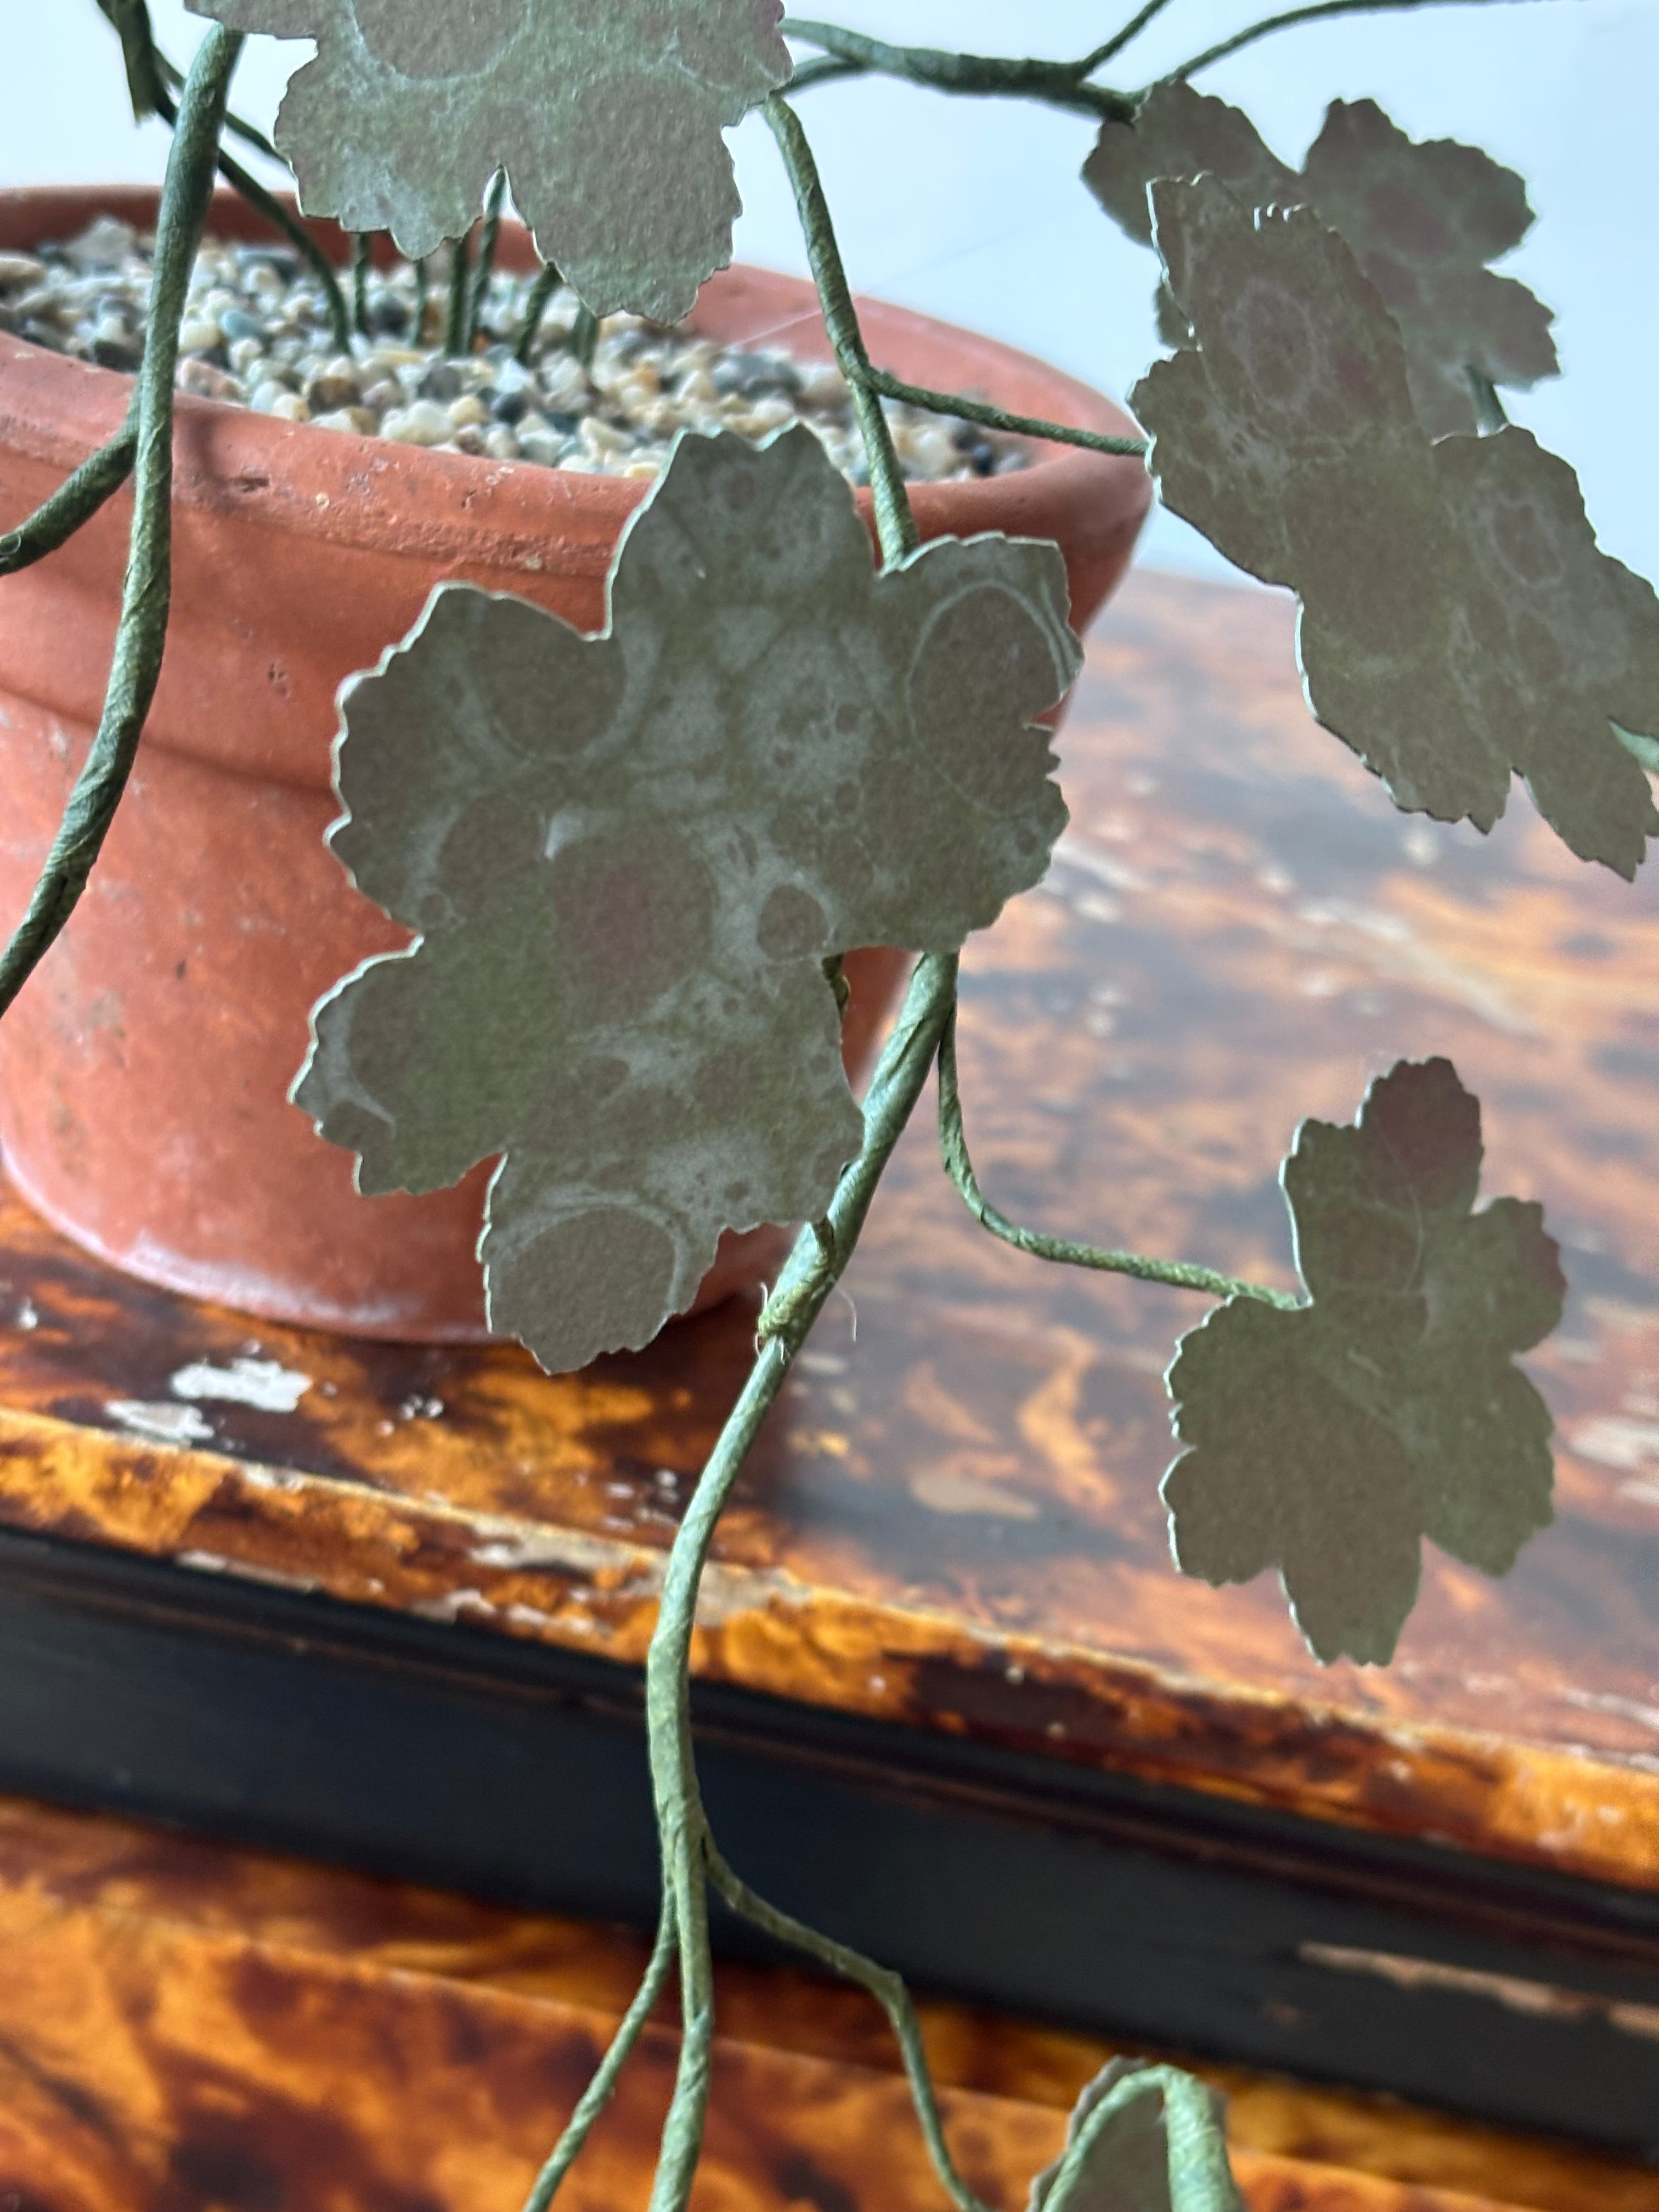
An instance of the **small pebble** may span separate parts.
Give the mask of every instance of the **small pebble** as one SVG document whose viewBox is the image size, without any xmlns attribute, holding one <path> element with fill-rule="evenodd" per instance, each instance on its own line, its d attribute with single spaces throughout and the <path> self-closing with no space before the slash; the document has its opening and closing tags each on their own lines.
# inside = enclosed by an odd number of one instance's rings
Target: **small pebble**
<svg viewBox="0 0 1659 2212">
<path fill-rule="evenodd" d="M 390 412 L 382 420 L 380 434 L 395 441 L 423 447 L 438 446 L 448 441 L 453 428 L 447 409 L 432 399 L 417 398 L 405 408 Z"/>
<path fill-rule="evenodd" d="M 317 427 L 507 462 L 644 478 L 659 472 L 679 431 L 730 429 L 758 441 L 798 419 L 817 435 L 835 466 L 856 484 L 868 480 L 847 384 L 833 362 L 798 362 L 774 347 L 722 348 L 710 339 L 623 314 L 604 318 L 587 366 L 569 348 L 580 304 L 568 289 L 549 301 L 522 363 L 517 357 L 532 277 L 496 268 L 481 307 L 476 349 L 457 359 L 445 349 L 448 275 L 441 255 L 430 269 L 423 331 L 417 332 L 416 271 L 402 260 L 374 271 L 367 301 L 367 331 L 341 352 L 313 274 L 289 249 L 207 239 L 197 257 L 181 328 L 177 388 L 194 396 Z M 131 374 L 141 362 L 154 241 L 119 219 L 101 216 L 76 239 L 0 254 L 0 327 L 40 346 Z M 890 403 L 886 408 L 903 473 L 916 479 L 988 476 L 1028 465 L 1029 449 L 1003 434 Z"/>
</svg>

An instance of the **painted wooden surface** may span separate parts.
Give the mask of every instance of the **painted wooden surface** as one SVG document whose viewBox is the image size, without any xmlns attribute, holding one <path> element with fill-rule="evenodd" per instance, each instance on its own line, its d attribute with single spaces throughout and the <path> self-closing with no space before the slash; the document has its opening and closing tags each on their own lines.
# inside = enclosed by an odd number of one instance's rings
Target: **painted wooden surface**
<svg viewBox="0 0 1659 2212">
<path fill-rule="evenodd" d="M 696 1655 L 702 1674 L 789 1697 L 1179 1783 L 1389 1833 L 1426 1835 L 1624 1885 L 1659 1886 L 1659 877 L 1630 887 L 1571 860 L 1517 797 L 1491 839 L 1407 817 L 1300 705 L 1283 601 L 1148 574 L 1133 580 L 1099 627 L 1061 754 L 1073 819 L 1049 886 L 1016 902 L 968 958 L 962 1063 L 969 1133 L 990 1194 L 1036 1223 L 1288 1283 L 1290 1248 L 1275 1171 L 1301 1115 L 1351 1119 L 1368 1078 L 1401 1056 L 1448 1053 L 1486 1108 L 1487 1190 L 1542 1199 L 1572 1286 L 1565 1326 L 1528 1364 L 1557 1419 L 1557 1521 L 1500 1584 L 1429 1553 L 1424 1598 L 1391 1671 L 1318 1668 L 1302 1649 L 1272 1582 L 1216 1593 L 1173 1573 L 1156 1485 L 1171 1452 L 1160 1373 L 1201 1299 L 1037 1265 L 991 1243 L 960 1210 L 921 1120 L 902 1145 L 854 1262 L 741 1484 L 718 1543 Z M 649 1352 L 549 1381 L 517 1350 L 368 1345 L 271 1328 L 123 1281 L 6 1202 L 0 1234 L 0 1517 L 8 1523 L 629 1660 L 644 1652 L 664 1546 L 749 1356 L 753 1312 L 733 1306 L 672 1330 Z M 291 1412 L 209 1395 L 242 1358 L 271 1362 L 305 1386 Z"/>
<path fill-rule="evenodd" d="M 514 2212 L 634 1985 L 641 1955 L 631 1937 L 574 1922 L 529 1916 L 0 1800 L 0 2205 L 21 2212 Z M 927 2169 L 884 2024 L 864 1997 L 795 1973 L 725 1968 L 717 1993 L 720 2021 L 707 2164 L 693 2201 L 701 2212 L 941 2212 L 946 2200 Z M 1221 2069 L 1236 2165 L 1252 2212 L 1656 2212 L 1659 2173 L 1400 2108 Z M 994 2206 L 1018 2212 L 1030 2173 L 1054 2154 L 1070 2100 L 1110 2051 L 1091 2040 L 935 2004 L 923 2011 L 951 2140 L 969 2180 Z M 590 2212 L 645 2203 L 651 2147 L 665 2102 L 675 2042 L 667 2024 L 653 2030 L 561 2200 Z"/>
</svg>

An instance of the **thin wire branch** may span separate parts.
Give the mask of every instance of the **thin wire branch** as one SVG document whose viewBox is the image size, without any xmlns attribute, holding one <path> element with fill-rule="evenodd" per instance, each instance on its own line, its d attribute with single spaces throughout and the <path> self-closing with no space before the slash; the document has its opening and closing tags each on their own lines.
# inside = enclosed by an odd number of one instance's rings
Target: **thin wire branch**
<svg viewBox="0 0 1659 2212">
<path fill-rule="evenodd" d="M 368 286 L 372 261 L 371 243 L 368 233 L 353 234 L 351 270 L 352 282 L 353 319 L 357 333 L 366 337 L 369 336 Z"/>
<path fill-rule="evenodd" d="M 452 242 L 445 346 L 448 357 L 459 358 L 470 350 L 465 339 L 469 295 L 470 234 L 465 234 Z"/>
<path fill-rule="evenodd" d="M 546 2212 L 564 2177 L 582 2148 L 593 2124 L 610 2100 L 617 2081 L 665 1987 L 675 1957 L 677 1936 L 672 1895 L 665 1889 L 653 1948 L 641 1982 L 607 2050 L 526 2199 L 523 2212 Z"/>
<path fill-rule="evenodd" d="M 1123 1251 L 1111 1250 L 1048 1236 L 1013 1224 L 983 1197 L 969 1155 L 962 1119 L 955 1047 L 956 1017 L 954 1002 L 938 1049 L 940 1145 L 945 1170 L 972 1214 L 989 1233 L 1028 1255 L 1049 1261 L 1155 1281 L 1221 1297 L 1243 1295 L 1285 1310 L 1297 1309 L 1303 1302 L 1293 1295 L 1235 1279 L 1194 1264 L 1160 1261 Z"/>
<path fill-rule="evenodd" d="M 984 402 L 912 385 L 891 374 L 866 364 L 853 372 L 858 380 L 878 393 L 946 416 L 953 416 L 1012 434 L 1025 434 L 1115 455 L 1143 458 L 1149 449 L 1149 441 L 1104 434 L 1033 417 L 1012 414 Z"/>
<path fill-rule="evenodd" d="M 158 219 L 149 318 L 136 388 L 135 506 L 128 563 L 106 694 L 100 722 L 24 918 L 0 957 L 0 1014 L 7 1009 L 66 923 L 86 884 L 125 790 L 161 670 L 170 601 L 173 403 L 179 329 L 209 204 L 226 95 L 244 37 L 215 22 L 208 30 L 187 78 L 167 168 Z"/>
<path fill-rule="evenodd" d="M 1089 2172 L 1096 2144 L 1125 2109 L 1152 2094 L 1163 2101 L 1170 2202 L 1173 2212 L 1245 2212 L 1231 2173 L 1223 2131 L 1216 2124 L 1211 2094 L 1203 2083 L 1170 2065 L 1144 2067 L 1119 2079 L 1090 2112 L 1066 2148 L 1043 2202 L 1043 2212 L 1067 2212 L 1074 2199 L 1088 2200 L 1097 2195 L 1100 2178 Z"/>
<path fill-rule="evenodd" d="M 947 94 L 965 96 L 1030 97 L 1101 118 L 1128 118 L 1133 112 L 1133 100 L 1115 90 L 1085 83 L 1078 64 L 1040 59 L 1012 59 L 951 52 L 932 48 L 902 46 L 819 21 L 786 17 L 781 27 L 786 35 L 811 43 L 837 59 Z"/>
<path fill-rule="evenodd" d="M 523 325 L 515 351 L 515 358 L 521 366 L 527 366 L 547 307 L 554 294 L 563 283 L 562 273 L 556 265 L 550 262 L 544 264 L 533 283 L 525 304 Z"/>
<path fill-rule="evenodd" d="M 1085 77 L 1115 56 L 1137 37 L 1169 4 L 1169 0 L 1145 0 L 1145 3 L 1117 33 L 1080 60 L 1075 66 L 1079 77 Z"/>
<path fill-rule="evenodd" d="M 146 0 L 98 0 L 98 5 L 119 36 L 136 117 L 153 112 L 176 131 L 179 110 L 170 87 L 185 82 L 155 46 Z M 220 147 L 216 155 L 219 172 L 239 195 L 283 234 L 307 262 L 322 289 L 334 344 L 340 352 L 349 351 L 351 321 L 334 269 L 309 232 L 262 183 Z M 274 159 L 281 159 L 262 135 L 243 125 L 241 133 Z M 228 117 L 220 128 L 231 127 Z"/>
<path fill-rule="evenodd" d="M 705 1846 L 709 1877 L 718 1894 L 735 1911 L 778 1941 L 792 1946 L 842 1978 L 865 1988 L 884 2008 L 899 2046 L 917 2116 L 935 2172 L 960 2212 L 989 2212 L 957 2170 L 948 2147 L 919 2021 L 903 1979 L 896 1972 L 785 1913 L 758 1895 L 734 1873 L 710 1838 Z"/>
<path fill-rule="evenodd" d="M 794 196 L 826 327 L 836 356 L 848 381 L 864 446 L 883 560 L 890 568 L 914 553 L 920 542 L 890 427 L 878 398 L 866 380 L 872 372 L 817 168 L 803 128 L 788 103 L 774 93 L 764 103 L 763 112 L 780 149 Z"/>
<path fill-rule="evenodd" d="M 290 167 L 268 136 L 228 107 L 224 120 L 224 129 L 240 138 L 253 149 L 286 170 Z M 151 48 L 156 65 L 170 88 L 176 93 L 185 82 L 184 75 L 152 39 Z M 99 0 L 100 6 L 105 6 L 105 0 Z"/>
<path fill-rule="evenodd" d="M 58 549 L 116 493 L 131 474 L 137 447 L 137 392 L 125 422 L 112 440 L 91 455 L 28 518 L 0 538 L 0 577 L 19 572 Z"/>
<path fill-rule="evenodd" d="M 811 1227 L 801 1231 L 761 1324 L 761 1350 L 703 1471 L 667 1558 L 658 1620 L 646 1664 L 646 1717 L 654 1808 L 663 1856 L 665 1890 L 672 1894 L 678 1927 L 684 2025 L 678 2067 L 653 2187 L 651 2212 L 684 2212 L 706 2117 L 714 2013 L 707 1914 L 707 1830 L 698 1791 L 690 1727 L 690 1659 L 697 1590 L 718 1520 L 763 1421 L 780 1393 L 795 1357 L 856 1245 L 877 1185 L 926 1083 L 953 996 L 955 958 L 930 954 L 920 962 L 866 1097 L 864 1145 L 842 1178 L 828 1212 L 828 1237 Z"/>
<path fill-rule="evenodd" d="M 487 199 L 478 252 L 467 307 L 465 351 L 470 351 L 476 337 L 482 313 L 486 302 L 495 260 L 507 180 L 505 168 L 497 170 Z"/>
<path fill-rule="evenodd" d="M 792 96 L 819 84 L 871 74 L 870 65 L 865 63 L 826 56 L 809 61 L 795 70 L 786 88 Z"/>
<path fill-rule="evenodd" d="M 1313 0 L 1313 4 L 1299 6 L 1256 22 L 1165 73 L 1165 81 L 1185 77 L 1277 32 L 1305 22 L 1356 13 L 1390 12 L 1427 6 L 1496 4 L 1496 0 Z"/>
</svg>

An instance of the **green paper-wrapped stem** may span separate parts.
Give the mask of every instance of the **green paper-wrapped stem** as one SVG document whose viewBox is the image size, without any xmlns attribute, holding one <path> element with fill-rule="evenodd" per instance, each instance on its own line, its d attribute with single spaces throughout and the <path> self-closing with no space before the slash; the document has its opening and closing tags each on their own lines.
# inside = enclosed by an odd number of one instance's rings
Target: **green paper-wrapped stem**
<svg viewBox="0 0 1659 2212">
<path fill-rule="evenodd" d="M 532 286 L 525 303 L 523 325 L 515 352 L 515 358 L 521 366 L 528 366 L 548 305 L 562 283 L 562 272 L 555 263 L 544 263 Z"/>
<path fill-rule="evenodd" d="M 149 326 L 136 387 L 135 505 L 130 550 L 107 691 L 98 727 L 26 914 L 0 958 L 0 1014 L 4 1012 L 64 926 L 88 880 L 125 790 L 160 673 L 170 603 L 173 401 L 179 326 L 211 191 L 226 96 L 244 37 L 216 23 L 208 30 L 187 78 L 167 168 L 158 221 Z"/>
<path fill-rule="evenodd" d="M 98 4 L 120 39 L 135 118 L 154 113 L 176 130 L 179 112 L 173 90 L 185 81 L 155 46 L 147 0 L 98 0 Z M 340 352 L 349 350 L 351 323 L 343 295 L 332 266 L 304 226 L 262 184 L 219 146 L 216 156 L 218 171 L 244 201 L 282 233 L 308 264 L 322 290 L 333 340 Z M 227 112 L 219 126 L 234 130 L 271 159 L 281 159 L 263 133 Z"/>
<path fill-rule="evenodd" d="M 1100 2177 L 1089 2173 L 1090 2159 L 1100 2137 L 1125 2109 L 1150 2094 L 1162 2097 L 1171 2212 L 1243 2212 L 1243 2202 L 1231 2172 L 1224 2136 L 1216 2124 L 1212 2094 L 1203 2083 L 1170 2066 L 1162 2065 L 1141 2069 L 1120 2079 L 1089 2112 L 1069 2142 L 1042 2202 L 1042 2212 L 1069 2212 L 1074 2197 L 1097 2203 L 1101 2199 Z"/>
<path fill-rule="evenodd" d="M 119 433 L 92 454 L 24 521 L 0 537 L 0 578 L 22 570 L 60 547 L 118 491 L 131 474 L 137 447 L 136 399 Z"/>
<path fill-rule="evenodd" d="M 369 336 L 368 285 L 372 260 L 371 241 L 368 234 L 354 234 L 352 244 L 353 319 L 357 333 L 366 337 Z"/>
<path fill-rule="evenodd" d="M 917 386 L 866 363 L 849 372 L 851 378 L 875 392 L 940 415 L 964 420 L 1013 434 L 1024 434 L 1115 455 L 1141 458 L 1149 451 L 1149 441 L 1115 435 L 1010 412 L 982 401 Z"/>
<path fill-rule="evenodd" d="M 495 266 L 507 183 L 506 169 L 496 171 L 486 204 L 477 263 L 473 272 L 466 313 L 464 351 L 470 351 L 475 341 Z"/>
<path fill-rule="evenodd" d="M 956 1012 L 954 1000 L 941 1036 L 938 1056 L 940 1145 L 945 1170 L 973 1215 L 990 1234 L 1025 1254 L 1052 1262 L 1118 1273 L 1202 1292 L 1218 1297 L 1248 1297 L 1279 1308 L 1295 1310 L 1303 1302 L 1293 1295 L 1247 1282 L 1194 1264 L 1163 1261 L 1055 1237 L 1013 1224 L 983 1196 L 969 1154 L 962 1118 L 955 1046 Z"/>
<path fill-rule="evenodd" d="M 949 2151 L 918 2018 L 902 1976 L 775 1908 L 740 1880 L 710 1840 L 705 1846 L 709 1878 L 726 1905 L 777 1941 L 794 1948 L 829 1970 L 865 1989 L 882 2005 L 898 2043 L 917 2116 L 934 2171 L 960 2212 L 990 2212 L 962 2177 Z"/>
<path fill-rule="evenodd" d="M 892 435 L 878 397 L 867 380 L 872 369 L 814 159 L 802 126 L 788 103 L 775 94 L 769 97 L 763 109 L 780 149 L 795 198 L 828 335 L 849 388 L 866 453 L 879 542 L 885 566 L 896 566 L 915 551 L 920 544 Z"/>
<path fill-rule="evenodd" d="M 524 2212 L 546 2212 L 565 2175 L 581 2150 L 592 2125 L 609 2100 L 617 2080 L 665 1985 L 677 1954 L 677 1930 L 671 1891 L 665 1886 L 654 1945 L 644 1976 L 605 2055 L 526 2199 Z"/>
<path fill-rule="evenodd" d="M 1133 102 L 1127 94 L 1084 82 L 1086 70 L 1081 63 L 996 58 L 900 46 L 817 21 L 786 18 L 781 27 L 786 35 L 811 43 L 837 60 L 955 95 L 1026 97 L 1105 118 L 1127 119 L 1133 112 Z"/>
<path fill-rule="evenodd" d="M 668 1558 L 658 1621 L 646 1662 L 646 1711 L 653 1795 L 666 1885 L 671 1887 L 678 1922 L 684 2029 L 679 2063 L 652 2195 L 652 2212 L 684 2212 L 706 2118 L 713 2003 L 706 1903 L 705 1826 L 697 1787 L 690 1729 L 689 1667 L 696 1590 L 720 1512 L 766 1414 L 780 1393 L 793 1361 L 854 1249 L 877 1185 L 925 1085 L 952 1000 L 955 960 L 933 954 L 920 963 L 864 1102 L 865 1138 L 860 1154 L 844 1173 L 828 1212 L 828 1238 L 816 1227 L 802 1231 L 761 1324 L 762 1350 L 697 1485 Z"/>
<path fill-rule="evenodd" d="M 469 234 L 453 240 L 449 251 L 451 255 L 445 345 L 447 356 L 457 359 L 470 350 L 467 331 L 470 282 L 471 246 Z"/>
<path fill-rule="evenodd" d="M 1277 32 L 1304 23 L 1358 13 L 1389 12 L 1429 6 L 1463 4 L 1492 4 L 1494 0 L 1314 0 L 1312 4 L 1299 6 L 1262 19 L 1222 40 L 1165 73 L 1166 78 L 1184 78 Z"/>
</svg>

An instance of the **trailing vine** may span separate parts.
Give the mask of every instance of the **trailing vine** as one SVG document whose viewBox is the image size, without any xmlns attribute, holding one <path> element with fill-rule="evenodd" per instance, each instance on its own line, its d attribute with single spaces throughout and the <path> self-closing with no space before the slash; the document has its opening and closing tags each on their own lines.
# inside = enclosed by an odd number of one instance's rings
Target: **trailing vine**
<svg viewBox="0 0 1659 2212">
<path fill-rule="evenodd" d="M 607 2051 L 530 2193 L 526 2212 L 547 2212 L 672 1976 L 679 1986 L 682 2038 L 653 2189 L 652 2212 L 684 2212 L 696 2170 L 708 2106 L 714 2011 L 708 1897 L 872 1996 L 892 2024 L 933 2168 L 958 2212 L 987 2212 L 953 2164 L 915 2011 L 899 1976 L 781 1911 L 750 1889 L 713 1836 L 699 1790 L 692 1724 L 690 1657 L 700 1580 L 732 1486 L 801 1347 L 851 1260 L 886 1165 L 936 1072 L 943 1166 L 972 1214 L 993 1237 L 1036 1259 L 1157 1281 L 1292 1320 L 1309 1341 L 1325 1323 L 1325 1307 L 1201 1266 L 1095 1247 L 1017 1225 L 982 1194 L 967 1146 L 956 1058 L 957 953 L 930 945 L 921 955 L 863 1102 L 863 1140 L 821 1216 L 804 1228 L 758 1319 L 754 1365 L 702 1473 L 668 1554 L 645 1672 L 647 1744 L 663 1875 L 660 1914 L 647 1969 Z M 159 677 L 169 612 L 173 386 L 186 289 L 217 172 L 295 246 L 319 279 L 340 349 L 368 329 L 368 235 L 355 234 L 350 301 L 310 231 L 223 150 L 227 128 L 267 155 L 276 149 L 226 107 L 251 0 L 201 0 L 212 22 L 185 77 L 155 50 L 144 0 L 97 0 L 119 36 L 136 112 L 157 112 L 174 127 L 158 222 L 151 313 L 131 410 L 121 431 L 0 543 L 0 577 L 51 555 L 131 478 L 135 493 L 129 564 L 106 695 L 96 735 L 25 916 L 0 957 L 0 1012 L 9 1006 L 70 917 L 119 805 Z M 1124 130 L 1146 112 L 1150 94 L 1103 86 L 1097 76 L 1162 13 L 1169 0 L 1148 0 L 1117 30 L 1075 61 L 988 57 L 896 45 L 813 20 L 785 20 L 782 31 L 818 54 L 757 99 L 789 178 L 827 332 L 863 439 L 884 581 L 914 561 L 920 539 L 883 400 L 893 399 L 1001 431 L 1131 457 L 1147 456 L 1175 482 L 1185 460 L 1178 413 L 1167 433 L 1149 399 L 1157 441 L 1105 435 L 910 383 L 872 363 L 796 98 L 813 87 L 877 73 L 956 97 L 1027 98 Z M 1148 2097 L 1161 2103 L 1173 2212 L 1227 2212 L 1237 2201 L 1208 2093 L 1176 2069 L 1145 2066 L 1109 2083 L 1079 2122 L 1042 2197 L 1043 2212 L 1071 2212 L 1123 2112 Z M 471 351 L 495 261 L 512 164 L 495 159 L 475 253 L 471 230 L 450 240 L 444 332 L 451 354 Z M 1323 0 L 1267 17 L 1165 74 L 1176 83 L 1282 28 L 1347 13 L 1443 4 L 1443 0 Z M 1340 1134 L 1375 1213 L 1433 1211 L 1413 1185 L 1383 1189 L 1366 1144 L 1382 1122 L 1370 1101 L 1358 1128 L 1310 1139 L 1306 1161 Z M 1158 375 L 1189 398 L 1207 361 L 1203 301 L 1172 283 L 1170 307 L 1190 313 L 1190 342 Z M 1493 446 L 1518 451 L 1492 374 L 1473 362 L 1466 370 L 1480 428 Z M 527 361 L 562 274 L 549 258 L 526 292 L 517 357 Z M 1206 213 L 1160 184 L 1154 206 L 1166 233 Z M 1220 223 L 1264 228 L 1221 179 Z M 592 359 L 599 318 L 584 302 L 572 343 L 579 358 Z M 1352 258 L 1333 232 L 1320 231 L 1319 252 L 1344 283 Z M 1235 453 L 1265 438 L 1260 421 L 1229 424 Z M 1467 1174 L 1445 1215 L 1460 1230 L 1474 1192 Z M 1431 1085 L 1412 1077 L 1389 1095 L 1395 1109 Z M 1352 1334 L 1340 1283 L 1328 1301 Z M 1486 1565 L 1476 1531 L 1462 1553 Z M 1528 1341 L 1518 1322 L 1502 1352 Z M 823 972 L 840 982 L 837 951 Z"/>
</svg>

